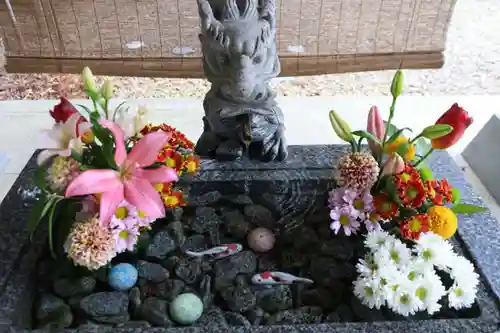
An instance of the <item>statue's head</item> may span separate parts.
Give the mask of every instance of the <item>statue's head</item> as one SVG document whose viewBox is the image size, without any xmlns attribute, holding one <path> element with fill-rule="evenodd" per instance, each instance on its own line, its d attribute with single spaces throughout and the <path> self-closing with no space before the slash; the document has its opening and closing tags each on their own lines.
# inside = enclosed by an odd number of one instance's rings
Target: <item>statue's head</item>
<svg viewBox="0 0 500 333">
<path fill-rule="evenodd" d="M 258 98 L 262 88 L 267 86 L 268 81 L 279 74 L 280 66 L 275 41 L 274 0 L 246 0 L 198 0 L 202 31 L 200 36 L 204 57 L 204 68 L 207 78 L 219 87 L 219 92 L 228 98 L 246 100 L 252 100 Z"/>
</svg>

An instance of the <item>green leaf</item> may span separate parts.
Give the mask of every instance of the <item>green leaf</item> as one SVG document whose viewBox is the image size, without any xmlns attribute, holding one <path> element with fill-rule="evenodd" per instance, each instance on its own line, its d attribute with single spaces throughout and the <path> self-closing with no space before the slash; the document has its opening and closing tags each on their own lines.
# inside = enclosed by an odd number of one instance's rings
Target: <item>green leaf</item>
<svg viewBox="0 0 500 333">
<path fill-rule="evenodd" d="M 42 192 L 47 188 L 46 177 L 45 179 L 46 174 L 46 170 L 45 166 L 39 166 L 35 172 L 34 179 L 34 184 L 42 190 Z"/>
<path fill-rule="evenodd" d="M 379 144 L 381 143 L 379 139 L 372 134 L 366 131 L 362 130 L 360 130 L 352 132 L 353 135 L 370 140 L 371 140 Z"/>
<path fill-rule="evenodd" d="M 91 115 L 94 112 L 91 109 L 86 106 L 81 104 L 78 104 L 76 105 L 83 109 L 86 113 L 87 114 L 82 113 L 79 109 L 79 113 L 87 119 L 90 119 Z"/>
<path fill-rule="evenodd" d="M 386 144 L 390 144 L 396 140 L 399 136 L 401 136 L 403 131 L 407 130 L 411 132 L 413 131 L 409 128 L 407 127 L 403 127 L 405 128 L 399 129 L 390 136 L 386 143 Z"/>
<path fill-rule="evenodd" d="M 389 127 L 387 121 L 384 121 L 385 126 L 386 130 L 388 136 L 391 136 L 399 130 L 394 124 L 390 124 L 390 126 Z"/>
<path fill-rule="evenodd" d="M 42 195 L 33 207 L 30 213 L 30 216 L 28 222 L 28 231 L 30 235 L 30 241 L 40 222 L 46 214 L 52 203 L 52 199 L 47 200 L 45 194 Z"/>
<path fill-rule="evenodd" d="M 415 147 L 416 153 L 417 154 L 422 156 L 426 154 L 432 147 L 428 140 L 424 138 L 419 138 L 413 143 Z"/>
<path fill-rule="evenodd" d="M 453 127 L 449 125 L 445 124 L 434 124 L 436 125 L 431 125 L 424 128 L 421 134 L 422 137 L 432 140 L 432 139 L 436 139 L 444 136 L 448 134 L 453 131 Z"/>
<path fill-rule="evenodd" d="M 54 246 L 53 237 L 53 231 L 54 217 L 56 209 L 56 208 L 59 202 L 65 198 L 56 197 L 51 207 L 48 219 L 48 231 L 49 243 L 49 247 L 53 256 L 54 258 L 55 256 Z"/>
<path fill-rule="evenodd" d="M 410 148 L 410 146 L 409 142 L 405 141 L 401 143 L 400 143 L 395 151 L 397 154 L 403 157 L 407 154 Z"/>
<path fill-rule="evenodd" d="M 470 204 L 460 203 L 459 203 L 452 206 L 451 209 L 454 213 L 459 214 L 467 214 L 482 213 L 487 211 L 489 210 L 485 207 Z"/>
</svg>

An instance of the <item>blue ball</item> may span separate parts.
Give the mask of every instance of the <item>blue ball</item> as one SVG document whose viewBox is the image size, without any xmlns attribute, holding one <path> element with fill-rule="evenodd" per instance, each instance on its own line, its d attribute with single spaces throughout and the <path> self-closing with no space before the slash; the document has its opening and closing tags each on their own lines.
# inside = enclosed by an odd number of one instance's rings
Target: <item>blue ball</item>
<svg viewBox="0 0 500 333">
<path fill-rule="evenodd" d="M 203 303 L 200 298 L 196 295 L 192 293 L 185 293 L 177 296 L 171 303 L 169 309 L 171 319 L 175 321 L 180 324 L 188 325 L 193 323 L 200 318 L 203 312 Z"/>
<path fill-rule="evenodd" d="M 110 269 L 107 279 L 109 284 L 112 289 L 119 291 L 125 291 L 130 289 L 136 284 L 138 277 L 138 272 L 136 268 L 132 265 L 127 263 L 120 263 Z"/>
</svg>

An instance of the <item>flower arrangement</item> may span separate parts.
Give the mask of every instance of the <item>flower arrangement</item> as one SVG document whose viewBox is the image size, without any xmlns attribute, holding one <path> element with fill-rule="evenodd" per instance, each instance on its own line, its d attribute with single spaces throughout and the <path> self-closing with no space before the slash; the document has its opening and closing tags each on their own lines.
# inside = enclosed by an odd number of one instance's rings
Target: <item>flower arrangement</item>
<svg viewBox="0 0 500 333">
<path fill-rule="evenodd" d="M 337 187 L 331 190 L 328 201 L 331 220 L 330 227 L 335 234 L 342 232 L 347 236 L 367 231 L 366 244 L 369 250 L 368 257 L 360 261 L 358 268 L 359 278 L 354 282 L 355 294 L 368 306 L 378 308 L 385 304 L 395 312 L 406 316 L 422 309 L 432 313 L 440 308 L 438 301 L 447 294 L 450 306 L 455 308 L 468 307 L 474 302 L 476 288 L 478 281 L 472 265 L 467 259 L 455 255 L 448 240 L 455 234 L 458 226 L 457 214 L 468 214 L 484 212 L 486 208 L 460 202 L 460 191 L 449 184 L 446 179 L 435 179 L 425 162 L 434 150 L 444 150 L 455 144 L 462 136 L 473 120 L 464 109 L 455 103 L 432 125 L 426 127 L 412 138 L 405 136 L 413 131 L 409 128 L 397 128 L 393 123 L 397 99 L 403 90 L 403 73 L 397 70 L 391 86 L 392 103 L 387 121 L 383 120 L 377 107 L 373 106 L 369 111 L 366 130 L 352 131 L 348 124 L 333 110 L 329 115 L 332 126 L 338 137 L 350 145 L 351 150 L 338 161 L 334 175 Z M 456 282 L 446 291 L 433 267 L 449 274 Z M 363 145 L 364 139 L 368 144 L 366 150 Z"/>
<path fill-rule="evenodd" d="M 148 122 L 148 111 L 141 107 L 132 115 L 122 102 L 114 111 L 109 107 L 113 92 L 112 82 L 106 80 L 99 90 L 89 68 L 85 68 L 82 75 L 85 89 L 92 103 L 92 108 L 81 105 L 79 109 L 63 97 L 50 113 L 54 121 L 53 129 L 45 131 L 53 142 L 53 146 L 42 151 L 37 157 L 38 169 L 36 176 L 36 184 L 42 191 L 29 224 L 30 232 L 34 233 L 42 220 L 48 221 L 49 243 L 52 253 L 56 254 L 56 241 L 75 265 L 82 266 L 90 270 L 96 270 L 108 264 L 119 253 L 136 249 L 139 235 L 150 227 L 155 220 L 165 217 L 167 209 L 185 205 L 184 194 L 178 184 L 180 177 L 196 173 L 199 167 L 199 158 L 193 154 L 193 144 L 183 134 L 167 124 L 153 125 Z"/>
</svg>

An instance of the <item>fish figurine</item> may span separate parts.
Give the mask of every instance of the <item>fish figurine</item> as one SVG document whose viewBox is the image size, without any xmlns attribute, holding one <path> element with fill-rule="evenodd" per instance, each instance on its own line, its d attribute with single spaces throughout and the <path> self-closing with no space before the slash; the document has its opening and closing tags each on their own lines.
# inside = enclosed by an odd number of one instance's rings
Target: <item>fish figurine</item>
<svg viewBox="0 0 500 333">
<path fill-rule="evenodd" d="M 306 278 L 298 277 L 288 273 L 275 271 L 270 272 L 265 272 L 259 273 L 254 275 L 251 280 L 253 284 L 268 285 L 293 284 L 295 282 L 307 283 L 310 284 L 315 282 L 310 279 Z"/>
<path fill-rule="evenodd" d="M 185 251 L 188 256 L 198 257 L 207 256 L 211 256 L 215 259 L 219 259 L 227 257 L 235 254 L 242 251 L 243 247 L 241 244 L 235 243 L 225 244 L 215 247 L 209 249 L 201 252 Z"/>
</svg>

